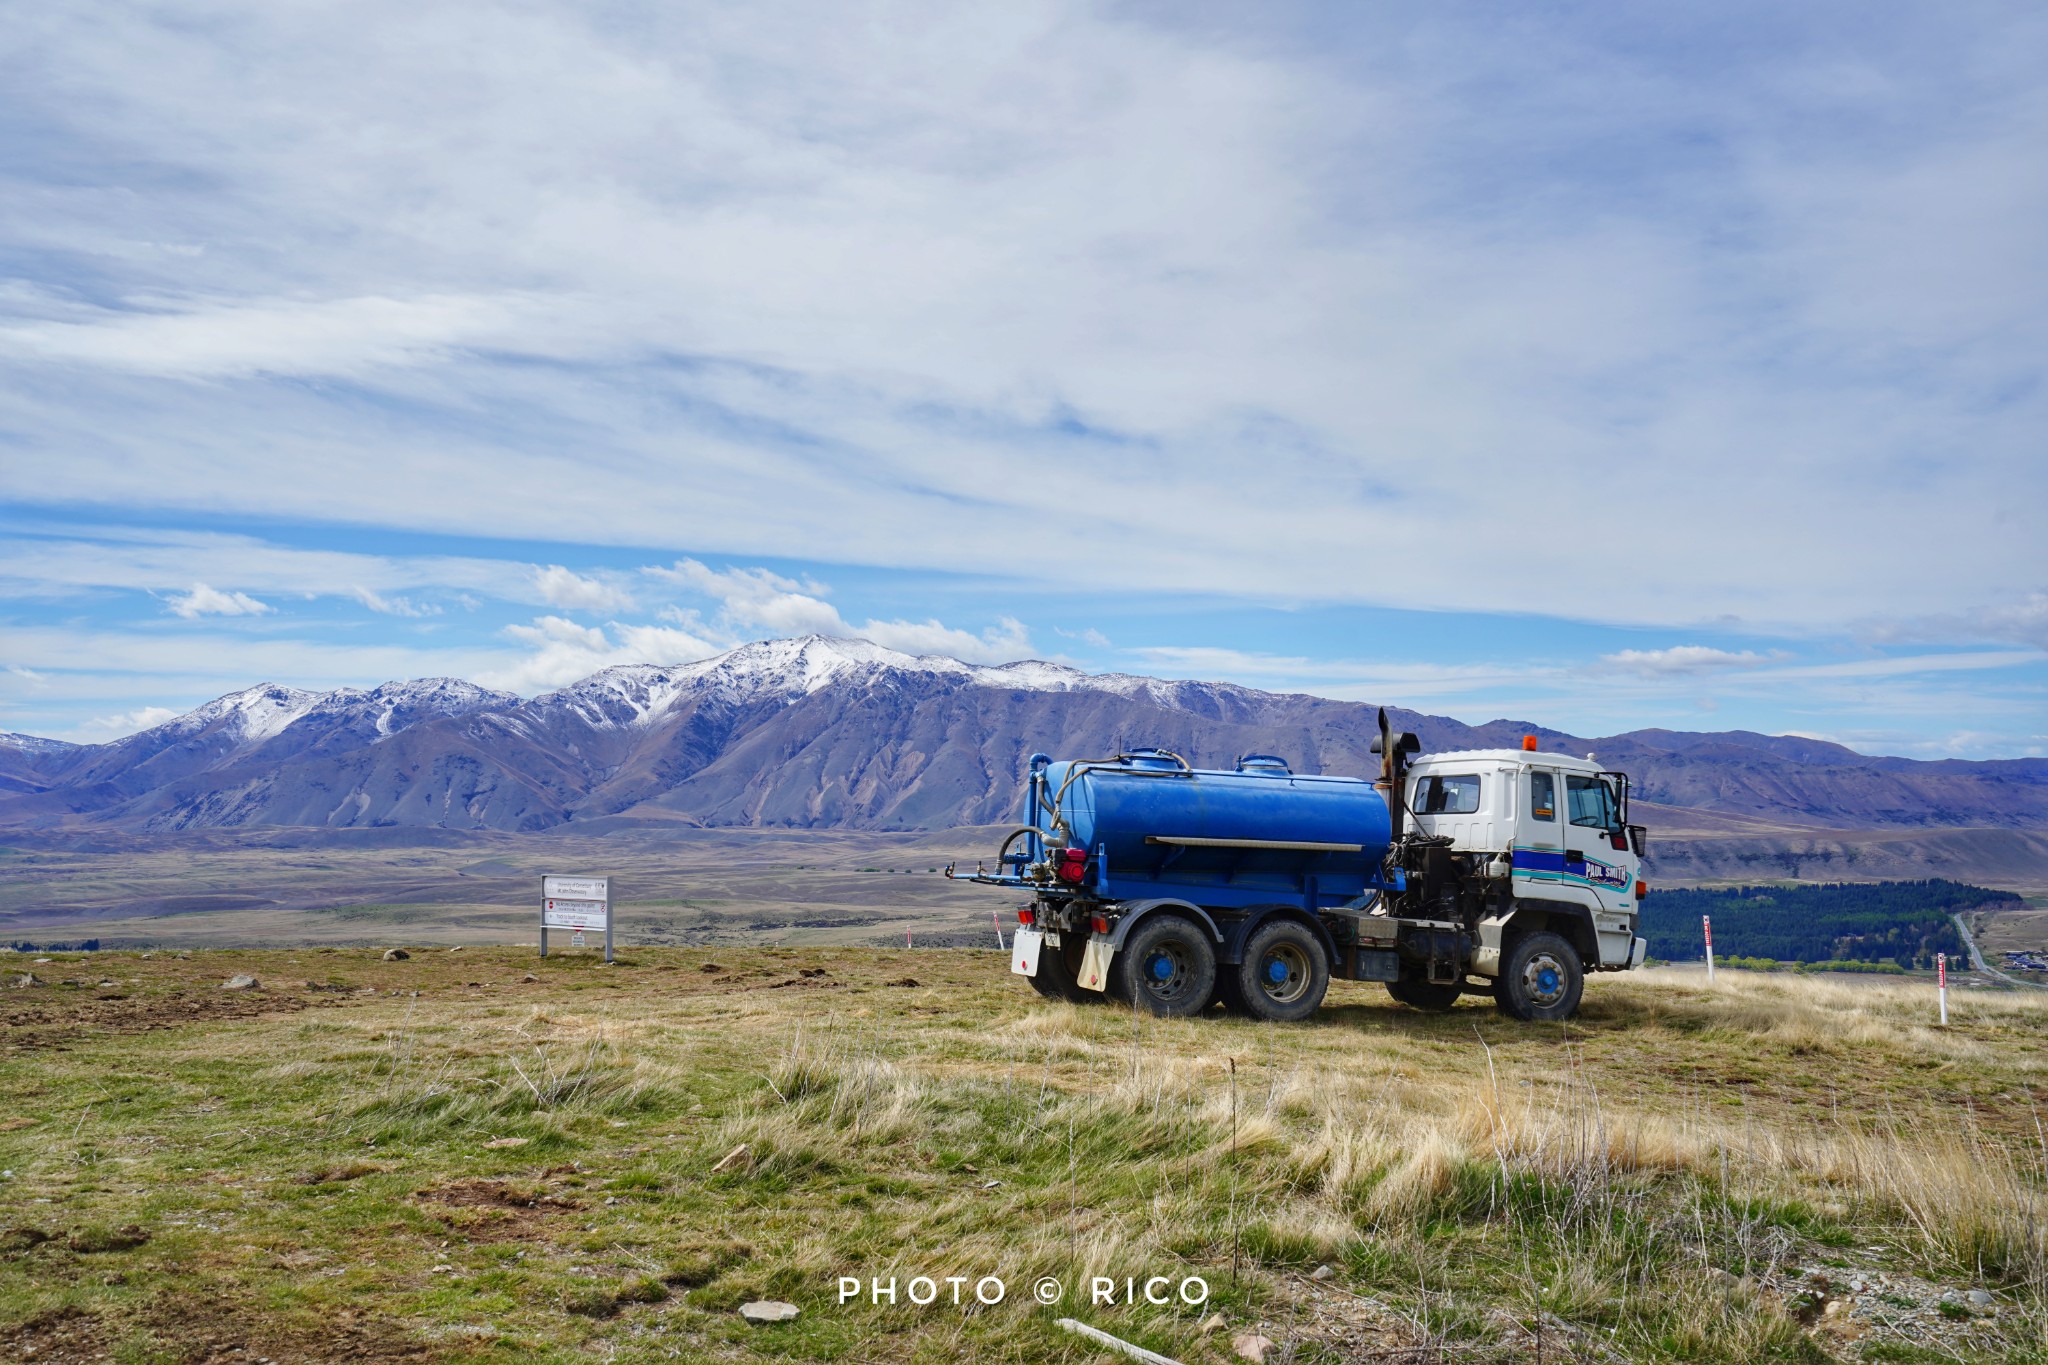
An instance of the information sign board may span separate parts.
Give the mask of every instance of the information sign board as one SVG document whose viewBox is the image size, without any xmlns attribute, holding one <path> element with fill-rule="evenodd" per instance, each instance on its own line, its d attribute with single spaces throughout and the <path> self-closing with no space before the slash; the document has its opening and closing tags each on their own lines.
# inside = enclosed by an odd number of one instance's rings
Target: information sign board
<svg viewBox="0 0 2048 1365">
<path fill-rule="evenodd" d="M 541 889 L 542 911 L 540 948 L 541 956 L 546 957 L 549 929 L 566 930 L 572 933 L 572 946 L 581 946 L 585 932 L 603 932 L 606 962 L 613 961 L 612 903 L 609 877 L 543 875 Z"/>
</svg>

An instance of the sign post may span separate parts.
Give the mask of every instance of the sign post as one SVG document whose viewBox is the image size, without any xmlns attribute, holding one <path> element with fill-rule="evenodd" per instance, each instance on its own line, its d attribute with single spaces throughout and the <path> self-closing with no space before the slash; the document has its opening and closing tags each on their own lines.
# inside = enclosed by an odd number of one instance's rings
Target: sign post
<svg viewBox="0 0 2048 1365">
<path fill-rule="evenodd" d="M 612 963 L 614 943 L 612 907 L 608 877 L 580 877 L 544 875 L 542 879 L 542 914 L 540 935 L 540 956 L 547 957 L 549 928 L 571 930 L 573 946 L 582 946 L 584 932 L 601 929 L 604 936 L 604 960 Z"/>
<path fill-rule="evenodd" d="M 1711 916 L 1702 915 L 1706 957 L 1707 977 L 1709 986 L 1714 985 L 1715 968 L 1711 929 Z"/>
<path fill-rule="evenodd" d="M 1945 1027 L 1948 1023 L 1946 968 L 1947 953 L 1938 953 L 1937 958 L 1939 1012 L 1940 1024 Z"/>
</svg>

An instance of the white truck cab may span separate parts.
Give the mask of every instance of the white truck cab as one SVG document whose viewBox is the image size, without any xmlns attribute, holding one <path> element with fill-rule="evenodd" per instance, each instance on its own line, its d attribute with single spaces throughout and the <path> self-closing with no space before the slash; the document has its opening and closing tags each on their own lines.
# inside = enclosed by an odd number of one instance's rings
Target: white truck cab
<svg viewBox="0 0 2048 1365">
<path fill-rule="evenodd" d="M 1488 858 L 1488 871 L 1509 873 L 1514 905 L 1542 903 L 1556 912 L 1574 906 L 1589 920 L 1597 953 L 1584 964 L 1589 968 L 1615 970 L 1640 965 L 1646 946 L 1636 935 L 1640 901 L 1645 889 L 1641 876 L 1642 830 L 1627 823 L 1628 779 L 1622 774 L 1603 770 L 1591 755 L 1584 758 L 1526 748 L 1519 750 L 1476 750 L 1417 756 L 1408 768 L 1404 796 L 1414 829 L 1426 835 L 1449 838 L 1452 852 Z M 1502 924 L 1513 914 L 1482 920 L 1473 970 L 1484 977 L 1497 973 Z"/>
</svg>

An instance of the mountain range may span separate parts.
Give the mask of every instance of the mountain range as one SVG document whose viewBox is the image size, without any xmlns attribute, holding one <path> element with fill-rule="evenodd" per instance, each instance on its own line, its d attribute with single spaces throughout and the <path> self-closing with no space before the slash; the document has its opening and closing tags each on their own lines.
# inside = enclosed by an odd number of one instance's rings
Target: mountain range
<svg viewBox="0 0 2048 1365">
<path fill-rule="evenodd" d="M 446 678 L 316 693 L 268 683 L 225 696 L 161 725 L 103 745 L 78 745 L 20 735 L 0 735 L 0 829 L 107 827 L 146 832 L 253 826 L 416 827 L 517 831 L 657 825 L 924 830 L 1002 822 L 1016 815 L 1023 765 L 1034 750 L 1071 757 L 1160 744 L 1203 766 L 1229 766 L 1241 752 L 1280 753 L 1301 772 L 1372 773 L 1375 706 L 1215 683 L 1084 672 L 1036 660 L 993 667 L 891 651 L 864 641 L 813 636 L 754 643 L 687 666 L 617 666 L 531 700 Z M 1477 726 L 1390 707 L 1396 726 L 1416 732 L 1429 751 L 1512 746 L 1533 733 L 1545 749 L 1587 753 L 1631 775 L 1637 798 L 1655 806 L 1823 829 L 2048 828 L 2048 758 L 1930 762 L 1864 755 L 1838 745 L 1799 737 L 1650 730 L 1587 738 L 1505 719 Z"/>
</svg>

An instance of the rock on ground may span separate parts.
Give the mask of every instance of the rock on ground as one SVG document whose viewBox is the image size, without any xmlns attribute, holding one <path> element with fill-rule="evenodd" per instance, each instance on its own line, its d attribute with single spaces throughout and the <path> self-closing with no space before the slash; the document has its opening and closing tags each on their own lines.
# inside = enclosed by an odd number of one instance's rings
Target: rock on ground
<svg viewBox="0 0 2048 1365">
<path fill-rule="evenodd" d="M 748 1321 L 758 1323 L 769 1323 L 787 1321 L 796 1318 L 800 1310 L 795 1305 L 781 1301 L 762 1300 L 749 1302 L 742 1305 L 739 1311 Z"/>
<path fill-rule="evenodd" d="M 407 951 L 401 948 L 390 948 L 382 956 L 383 961 L 399 961 L 409 959 L 410 955 Z"/>
<path fill-rule="evenodd" d="M 261 988 L 258 979 L 252 975 L 246 974 L 237 974 L 223 983 L 221 990 L 253 990 Z"/>
<path fill-rule="evenodd" d="M 1239 1357 L 1256 1365 L 1263 1365 L 1268 1353 L 1274 1349 L 1275 1344 L 1271 1339 L 1254 1332 L 1243 1332 L 1232 1338 L 1232 1348 Z"/>
</svg>

